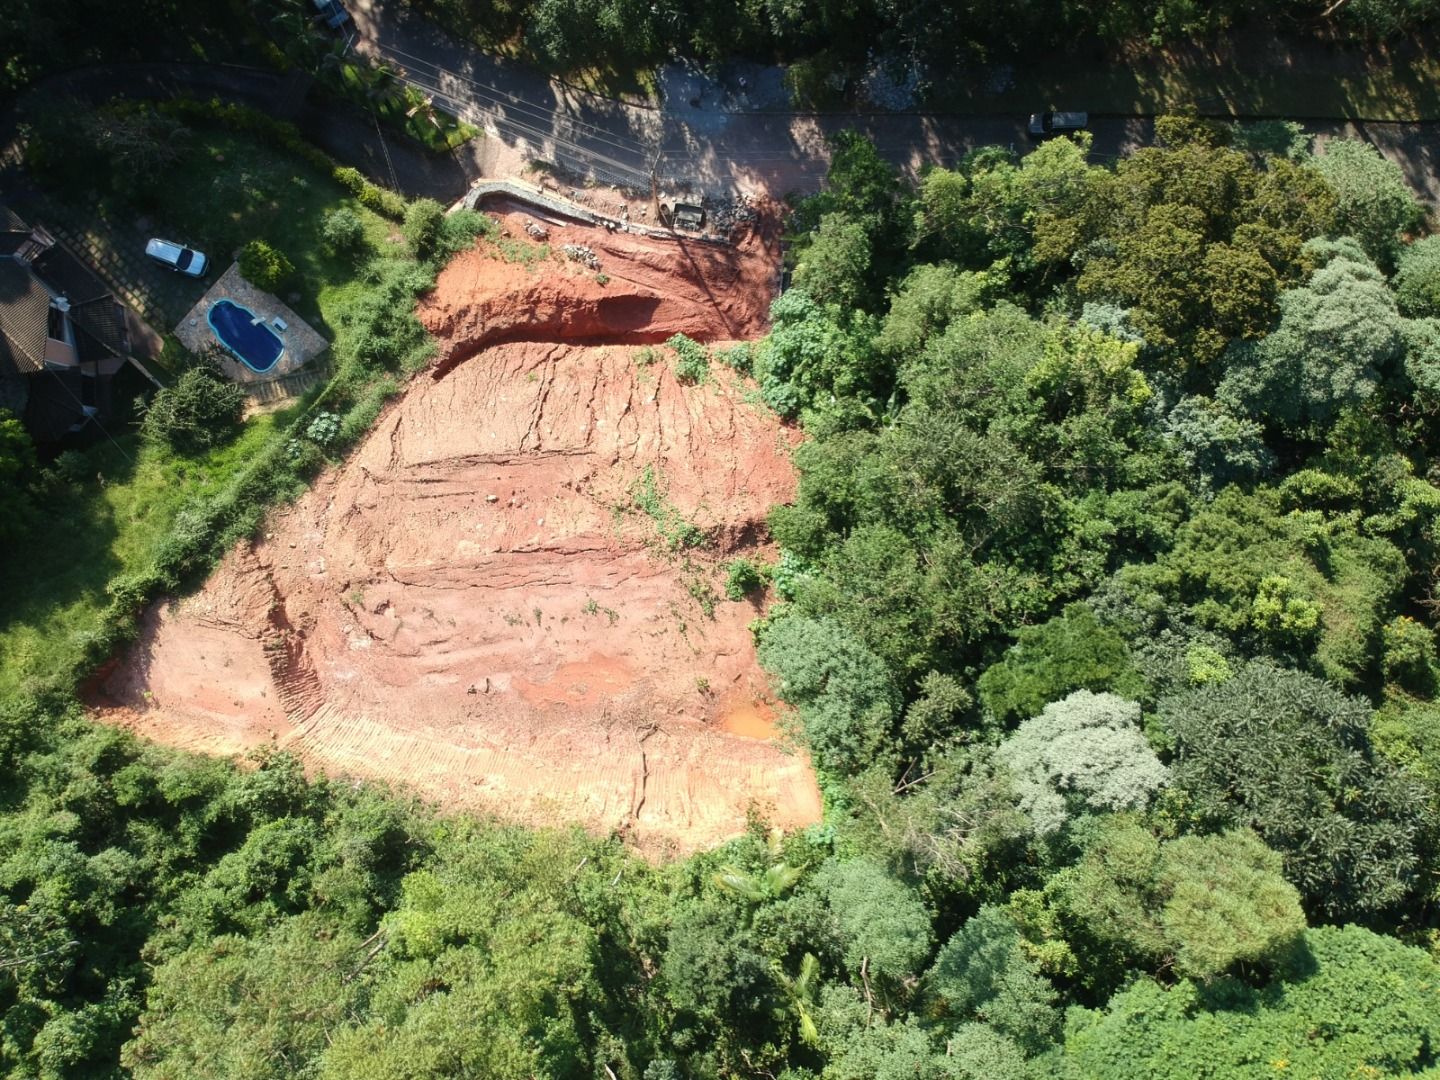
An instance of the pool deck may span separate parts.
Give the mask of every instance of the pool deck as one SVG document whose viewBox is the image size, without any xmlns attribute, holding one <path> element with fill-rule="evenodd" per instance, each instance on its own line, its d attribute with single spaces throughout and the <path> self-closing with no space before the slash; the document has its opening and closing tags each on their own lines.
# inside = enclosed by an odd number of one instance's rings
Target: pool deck
<svg viewBox="0 0 1440 1080">
<path fill-rule="evenodd" d="M 228 351 L 222 351 L 222 368 L 231 380 L 242 385 L 272 382 L 292 374 L 329 348 L 329 343 L 277 297 L 252 285 L 241 276 L 237 263 L 233 263 L 174 329 L 175 335 L 186 348 L 197 353 L 219 342 L 208 324 L 206 316 L 212 303 L 227 298 L 249 309 L 264 320 L 285 342 L 285 351 L 274 365 L 262 373 L 255 372 Z M 282 332 L 272 324 L 277 315 L 288 325 Z"/>
</svg>

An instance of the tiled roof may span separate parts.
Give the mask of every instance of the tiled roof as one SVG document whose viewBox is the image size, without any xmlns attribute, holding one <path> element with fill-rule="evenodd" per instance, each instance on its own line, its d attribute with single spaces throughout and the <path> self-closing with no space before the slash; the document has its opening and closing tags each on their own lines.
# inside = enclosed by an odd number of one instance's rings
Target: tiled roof
<svg viewBox="0 0 1440 1080">
<path fill-rule="evenodd" d="M 0 257 L 11 255 L 25 243 L 30 234 L 30 226 L 6 207 L 0 203 Z"/>
<path fill-rule="evenodd" d="M 94 272 L 66 249 L 58 244 L 54 244 L 32 260 L 31 265 L 35 274 L 56 293 L 67 298 L 74 307 L 99 298 L 111 296 L 111 290 Z"/>
<path fill-rule="evenodd" d="M 76 370 L 48 370 L 44 376 L 29 380 L 29 393 L 24 415 L 25 426 L 35 441 L 43 443 L 59 442 L 77 425 L 82 424 L 86 418 L 83 407 L 88 393 L 93 395 L 94 384 L 105 380 L 88 379 Z"/>
<path fill-rule="evenodd" d="M 43 284 L 23 265 L 10 258 L 0 257 L 0 346 L 15 369 L 23 373 L 37 371 L 43 368 L 51 298 Z"/>
<path fill-rule="evenodd" d="M 108 294 L 72 307 L 70 312 L 72 323 L 76 330 L 77 346 L 82 362 L 96 361 L 111 356 L 127 356 L 129 352 L 129 341 L 124 309 L 114 297 Z"/>
<path fill-rule="evenodd" d="M 31 261 L 32 271 L 55 293 L 68 299 L 71 305 L 71 320 L 76 330 L 77 346 L 82 361 L 87 362 L 129 354 L 129 340 L 124 311 L 106 284 L 90 268 L 61 245 L 55 244 Z"/>
<path fill-rule="evenodd" d="M 20 371 L 37 371 L 43 362 L 50 293 L 65 297 L 70 303 L 70 320 L 75 329 L 77 351 L 82 362 L 99 361 L 113 356 L 128 357 L 130 349 L 125 311 L 104 282 L 92 270 L 62 246 L 54 244 L 26 264 L 7 257 L 0 249 L 0 325 L 9 341 L 13 364 Z M 28 240 L 30 227 L 0 205 L 0 244 L 10 235 L 4 232 L 7 222 L 18 222 Z"/>
<path fill-rule="evenodd" d="M 0 231 L 24 231 L 28 233 L 30 227 L 27 223 L 4 204 L 0 204 Z"/>
</svg>

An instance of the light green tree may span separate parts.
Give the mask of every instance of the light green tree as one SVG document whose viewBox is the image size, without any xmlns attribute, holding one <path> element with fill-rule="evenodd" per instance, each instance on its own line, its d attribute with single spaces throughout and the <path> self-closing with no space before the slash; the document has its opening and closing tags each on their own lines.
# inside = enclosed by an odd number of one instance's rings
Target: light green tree
<svg viewBox="0 0 1440 1080">
<path fill-rule="evenodd" d="M 1398 306 L 1403 314 L 1413 317 L 1429 317 L 1440 316 L 1440 236 L 1427 236 L 1401 248 L 1393 281 Z"/>
<path fill-rule="evenodd" d="M 984 1023 L 1029 1053 L 1042 1052 L 1059 1031 L 1058 993 L 1025 949 L 1015 921 L 1005 908 L 986 905 L 944 944 L 924 980 L 932 1008 L 950 1023 L 961 1025 L 976 1021 Z"/>
<path fill-rule="evenodd" d="M 1108 943 L 1122 955 L 1195 978 L 1210 978 L 1232 969 L 1238 963 L 1275 963 L 1306 928 L 1298 891 L 1282 877 L 1282 859 L 1248 830 L 1160 841 L 1134 817 L 1122 816 L 1107 820 L 1091 840 L 1080 863 L 1059 887 L 1062 907 L 1097 938 Z"/>
<path fill-rule="evenodd" d="M 757 653 L 762 664 L 775 677 L 780 695 L 797 708 L 802 736 L 824 768 L 839 773 L 853 773 L 873 765 L 887 754 L 889 737 L 899 711 L 900 699 L 886 666 L 853 635 L 832 621 L 788 615 L 771 620 L 761 632 Z"/>
<path fill-rule="evenodd" d="M 1259 1080 L 1288 1075 L 1312 1077 L 1416 1077 L 1433 1075 L 1433 1047 L 1440 1044 L 1440 967 L 1421 950 L 1356 926 L 1326 927 L 1306 931 L 1292 963 L 1258 990 L 1232 979 L 1204 987 L 1188 979 L 1170 989 L 1146 978 L 1115 996 L 1103 1010 L 1075 1010 L 1069 1016 L 1063 1050 L 1036 1063 L 1042 1074 L 1069 1080 L 1145 1076 L 1160 1080 L 1193 1080 L 1196 1076 Z"/>
<path fill-rule="evenodd" d="M 871 246 L 869 237 L 863 225 L 846 219 L 841 213 L 830 213 L 821 218 L 817 233 L 812 237 L 794 271 L 794 283 L 807 292 L 820 304 L 836 303 L 846 308 L 852 307 L 861 297 L 866 286 L 865 278 L 871 262 Z"/>
<path fill-rule="evenodd" d="M 1217 390 L 1217 398 L 1242 415 L 1262 416 L 1292 431 L 1301 432 L 1330 424 L 1341 410 L 1368 399 L 1404 354 L 1403 322 L 1382 274 L 1372 265 L 1337 256 L 1315 272 L 1305 285 L 1288 291 L 1279 299 L 1280 321 L 1270 336 L 1232 351 L 1228 369 Z"/>
<path fill-rule="evenodd" d="M 1076 814 L 1142 809 L 1168 781 L 1168 771 L 1148 745 L 1139 727 L 1141 706 L 1108 693 L 1098 694 L 1082 689 L 1046 706 L 1039 716 L 1024 721 L 999 747 L 996 758 L 1011 772 L 1021 807 L 1041 835 L 1057 832 Z"/>
<path fill-rule="evenodd" d="M 1314 159 L 1315 166 L 1335 193 L 1337 200 L 1335 230 L 1339 235 L 1355 235 L 1372 259 L 1383 266 L 1392 266 L 1398 252 L 1401 233 L 1417 227 L 1423 215 L 1422 207 L 1407 183 L 1399 165 L 1385 158 L 1370 144 L 1348 139 L 1333 139 L 1326 142 Z"/>
<path fill-rule="evenodd" d="M 814 875 L 811 887 L 825 899 L 837 923 L 845 964 L 855 979 L 869 978 L 893 988 L 902 986 L 922 969 L 931 949 L 931 922 L 915 891 L 888 873 L 882 866 L 870 859 L 829 862 Z"/>
</svg>

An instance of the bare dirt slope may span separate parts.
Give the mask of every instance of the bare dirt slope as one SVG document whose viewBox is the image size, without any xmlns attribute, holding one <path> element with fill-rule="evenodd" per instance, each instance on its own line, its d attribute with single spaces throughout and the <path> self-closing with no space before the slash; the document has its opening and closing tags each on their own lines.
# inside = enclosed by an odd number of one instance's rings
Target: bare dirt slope
<svg viewBox="0 0 1440 1080">
<path fill-rule="evenodd" d="M 766 510 L 794 493 L 787 434 L 727 373 L 698 388 L 677 384 L 666 361 L 647 364 L 637 344 L 569 344 L 653 333 L 614 328 L 615 297 L 649 305 L 665 326 L 712 338 L 757 334 L 767 291 L 754 276 L 774 268 L 761 247 L 732 254 L 730 287 L 752 290 L 723 320 L 684 277 L 667 290 L 678 245 L 625 238 L 625 253 L 601 255 L 616 287 L 598 286 L 593 270 L 551 260 L 531 269 L 477 252 L 448 269 L 422 317 L 445 336 L 435 378 L 421 376 L 343 467 L 324 477 L 300 502 L 271 516 L 262 539 L 235 549 L 198 595 L 151 611 L 140 643 L 105 682 L 106 714 L 162 741 L 228 754 L 273 741 L 327 771 L 403 782 L 451 806 L 484 808 L 533 822 L 579 821 L 596 830 L 620 829 L 648 850 L 690 850 L 736 834 L 753 804 L 787 827 L 816 820 L 820 799 L 806 760 L 766 737 L 765 686 L 747 629 L 758 608 L 722 598 L 722 561 L 761 544 Z M 703 549 L 675 548 L 668 540 L 692 526 L 712 539 Z M 575 291 L 579 316 L 567 315 L 567 289 Z M 555 314 L 532 317 L 543 296 Z"/>
</svg>

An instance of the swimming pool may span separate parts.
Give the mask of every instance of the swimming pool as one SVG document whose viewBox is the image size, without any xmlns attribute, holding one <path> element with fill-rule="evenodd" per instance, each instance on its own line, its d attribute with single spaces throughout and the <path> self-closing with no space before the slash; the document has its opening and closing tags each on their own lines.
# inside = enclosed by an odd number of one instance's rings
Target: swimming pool
<svg viewBox="0 0 1440 1080">
<path fill-rule="evenodd" d="M 271 369 L 283 354 L 285 346 L 281 338 L 250 310 L 228 299 L 222 299 L 212 304 L 207 313 L 207 321 L 216 337 L 225 348 L 255 373 L 264 373 Z"/>
</svg>

